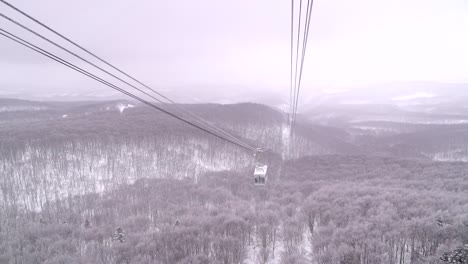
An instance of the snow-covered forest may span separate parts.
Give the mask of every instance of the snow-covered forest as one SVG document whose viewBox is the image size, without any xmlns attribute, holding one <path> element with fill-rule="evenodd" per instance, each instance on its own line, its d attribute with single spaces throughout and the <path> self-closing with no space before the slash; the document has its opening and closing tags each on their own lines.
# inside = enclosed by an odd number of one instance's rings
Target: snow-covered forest
<svg viewBox="0 0 468 264">
<path fill-rule="evenodd" d="M 254 187 L 249 171 L 205 173 L 197 183 L 189 179 L 140 179 L 131 184 L 123 184 L 109 192 L 72 196 L 44 204 L 40 211 L 26 211 L 10 208 L 2 220 L 0 258 L 5 263 L 438 263 L 441 256 L 468 239 L 468 164 L 440 164 L 383 158 L 353 157 L 336 155 L 302 159 L 287 162 L 281 173 L 265 188 Z"/>
<path fill-rule="evenodd" d="M 286 136 L 285 115 L 274 109 L 258 104 L 223 105 L 209 104 L 188 106 L 192 111 L 244 139 L 268 148 L 269 179 L 266 187 L 254 186 L 252 177 L 253 159 L 252 154 L 138 105 L 129 107 L 129 102 L 65 103 L 42 103 L 4 99 L 0 115 L 0 263 L 244 263 L 397 264 L 448 263 L 441 258 L 468 243 L 468 180 L 467 145 L 468 127 L 464 124 L 428 124 L 382 121 L 382 112 L 374 122 L 368 115 L 347 110 L 331 119 L 316 110 L 302 116 L 292 141 Z M 349 120 L 347 114 L 366 121 Z"/>
</svg>

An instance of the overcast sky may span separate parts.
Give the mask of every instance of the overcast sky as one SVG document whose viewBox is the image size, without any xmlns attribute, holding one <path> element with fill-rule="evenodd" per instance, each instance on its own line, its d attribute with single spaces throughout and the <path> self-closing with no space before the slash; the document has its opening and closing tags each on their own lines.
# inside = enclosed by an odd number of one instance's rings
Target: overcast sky
<svg viewBox="0 0 468 264">
<path fill-rule="evenodd" d="M 290 0 L 180 0 L 176 1 L 164 0 L 141 1 L 119 0 L 88 0 L 74 1 L 52 0 L 9 0 L 15 5 L 74 40 L 156 88 L 173 95 L 179 93 L 197 94 L 203 101 L 208 91 L 240 97 L 253 93 L 266 93 L 289 94 Z M 303 78 L 303 90 L 305 94 L 316 89 L 328 89 L 394 82 L 423 81 L 468 83 L 468 0 L 315 0 Z M 51 93 L 105 94 L 109 89 L 15 44 L 0 35 L 0 95 L 23 93 L 39 96 Z M 45 43 L 33 38 L 0 17 L 0 27 L 40 43 Z M 23 22 L 27 21 L 0 3 L 0 11 Z"/>
</svg>

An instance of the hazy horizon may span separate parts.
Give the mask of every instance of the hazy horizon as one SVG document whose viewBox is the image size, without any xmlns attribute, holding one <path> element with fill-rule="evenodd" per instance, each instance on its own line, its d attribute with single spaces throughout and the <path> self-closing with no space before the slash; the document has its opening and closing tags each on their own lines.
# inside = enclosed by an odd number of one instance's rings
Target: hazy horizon
<svg viewBox="0 0 468 264">
<path fill-rule="evenodd" d="M 259 97 L 263 94 L 287 98 L 289 91 L 289 59 L 290 1 L 237 1 L 232 3 L 209 0 L 193 2 L 187 0 L 178 2 L 162 1 L 133 4 L 122 1 L 83 1 L 71 3 L 49 0 L 38 3 L 23 0 L 14 2 L 20 8 L 162 92 L 185 102 L 237 102 Z M 315 0 L 301 93 L 307 97 L 326 90 L 355 89 L 386 86 L 403 83 L 468 83 L 468 35 L 464 33 L 468 27 L 468 6 L 462 1 L 446 1 L 443 5 L 436 1 L 381 1 L 361 0 L 356 2 Z M 75 97 L 86 98 L 113 97 L 113 91 L 20 46 L 2 37 L 0 41 L 2 56 L 0 63 L 0 96 L 28 99 L 40 99 L 71 100 Z M 37 40 L 1 18 L 0 27 L 31 40 Z M 0 4 L 0 12 L 12 17 L 44 33 L 41 29 Z"/>
</svg>

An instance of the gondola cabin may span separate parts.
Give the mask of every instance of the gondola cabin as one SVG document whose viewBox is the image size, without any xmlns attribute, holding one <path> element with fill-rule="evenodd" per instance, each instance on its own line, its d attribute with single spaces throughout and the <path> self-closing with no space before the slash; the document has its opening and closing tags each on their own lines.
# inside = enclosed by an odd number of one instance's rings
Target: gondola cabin
<svg viewBox="0 0 468 264">
<path fill-rule="evenodd" d="M 268 166 L 266 165 L 258 165 L 255 167 L 254 176 L 254 184 L 257 185 L 261 186 L 265 185 L 267 178 L 267 170 Z"/>
</svg>

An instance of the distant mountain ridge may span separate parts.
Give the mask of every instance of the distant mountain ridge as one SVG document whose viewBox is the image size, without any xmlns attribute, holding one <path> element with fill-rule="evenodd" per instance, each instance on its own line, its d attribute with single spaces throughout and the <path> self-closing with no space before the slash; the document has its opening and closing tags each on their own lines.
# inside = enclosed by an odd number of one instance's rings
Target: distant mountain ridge
<svg viewBox="0 0 468 264">
<path fill-rule="evenodd" d="M 414 82 L 399 82 L 375 84 L 366 86 L 332 87 L 317 85 L 303 86 L 299 100 L 299 110 L 303 112 L 319 105 L 334 104 L 383 104 L 406 105 L 454 104 L 459 105 L 468 101 L 468 83 L 449 83 L 416 81 Z M 241 102 L 253 102 L 267 105 L 281 109 L 286 110 L 289 103 L 289 88 L 282 89 L 267 87 L 229 86 L 198 85 L 183 87 L 163 87 L 157 89 L 176 102 L 196 104 L 204 103 L 233 104 Z M 75 91 L 68 91 L 64 89 L 48 91 L 44 89 L 39 93 L 22 89 L 18 91 L 5 89 L 0 92 L 0 97 L 7 97 L 39 101 L 59 101 L 64 102 L 93 101 L 125 100 L 129 97 L 111 90 L 83 88 Z"/>
<path fill-rule="evenodd" d="M 468 111 L 456 113 L 417 111 L 409 110 L 393 105 L 374 104 L 365 106 L 333 104 L 316 107 L 298 116 L 298 125 L 293 140 L 289 139 L 286 113 L 274 108 L 255 103 L 223 104 L 192 104 L 180 105 L 227 131 L 244 139 L 254 145 L 270 148 L 286 157 L 294 158 L 303 155 L 336 154 L 372 154 L 376 152 L 391 156 L 404 151 L 410 156 L 415 155 L 420 158 L 429 157 L 435 158 L 443 153 L 466 148 L 465 139 L 468 135 Z M 142 104 L 125 100 L 72 102 L 40 102 L 12 99 L 0 99 L 0 109 L 9 109 L 0 113 L 0 134 L 15 135 L 7 137 L 8 141 L 47 139 L 52 140 L 76 138 L 103 138 L 125 135 L 125 137 L 151 136 L 156 134 L 177 135 L 186 137 L 201 136 L 210 140 L 216 140 L 177 120 Z M 170 105 L 159 105 L 165 109 L 180 114 L 179 110 Z M 193 118 L 184 114 L 183 117 L 193 121 Z M 408 152 L 409 145 L 412 150 Z"/>
</svg>

